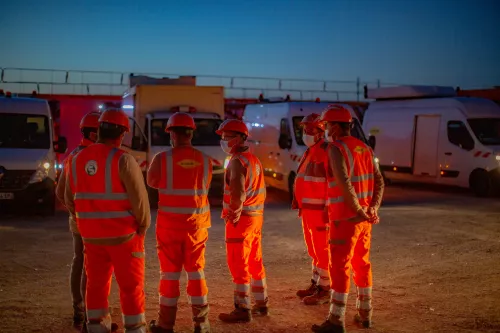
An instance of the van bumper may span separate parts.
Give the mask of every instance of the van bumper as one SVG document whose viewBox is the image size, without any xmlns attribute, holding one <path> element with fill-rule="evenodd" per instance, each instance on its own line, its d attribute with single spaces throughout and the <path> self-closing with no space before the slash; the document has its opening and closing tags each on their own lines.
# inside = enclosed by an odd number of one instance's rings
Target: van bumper
<svg viewBox="0 0 500 333">
<path fill-rule="evenodd" d="M 19 190 L 0 189 L 0 207 L 13 208 L 21 208 L 26 212 L 31 212 L 34 210 L 38 211 L 40 209 L 52 211 L 55 204 L 55 190 L 56 184 L 51 178 L 45 178 L 42 182 L 30 184 L 24 188 Z"/>
</svg>

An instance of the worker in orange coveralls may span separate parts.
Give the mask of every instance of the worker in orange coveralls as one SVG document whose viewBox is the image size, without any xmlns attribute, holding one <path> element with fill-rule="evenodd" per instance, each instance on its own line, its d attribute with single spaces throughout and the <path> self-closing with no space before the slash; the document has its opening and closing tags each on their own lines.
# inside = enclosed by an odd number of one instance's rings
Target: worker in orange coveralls
<svg viewBox="0 0 500 333">
<path fill-rule="evenodd" d="M 205 250 L 208 237 L 208 229 L 211 225 L 210 208 L 208 197 L 208 193 L 212 177 L 212 165 L 211 158 L 193 147 L 191 143 L 193 132 L 196 128 L 193 118 L 189 114 L 178 112 L 169 118 L 165 131 L 170 133 L 172 149 L 160 153 L 155 156 L 148 171 L 147 180 L 149 186 L 159 190 L 158 214 L 156 224 L 157 250 L 160 263 L 161 275 L 159 286 L 159 297 L 160 308 L 157 321 L 151 321 L 150 330 L 154 333 L 166 333 L 173 332 L 176 319 L 178 299 L 180 295 L 180 279 L 183 266 L 187 274 L 188 281 L 187 288 L 188 300 L 191 305 L 193 317 L 195 333 L 211 332 L 208 318 L 209 308 L 207 296 L 208 292 L 204 271 L 205 263 Z"/>
<path fill-rule="evenodd" d="M 85 317 L 85 308 L 84 304 L 86 281 L 86 276 L 84 268 L 84 248 L 82 238 L 78 231 L 75 217 L 69 214 L 69 226 L 73 236 L 73 259 L 70 274 L 70 287 L 73 304 L 73 325 L 78 328 L 84 323 Z M 83 136 L 79 144 L 67 157 L 64 163 L 64 167 L 60 176 L 56 189 L 56 196 L 64 205 L 64 194 L 66 186 L 66 176 L 68 173 L 68 166 L 71 166 L 72 158 L 81 150 L 94 143 L 97 139 L 98 121 L 101 113 L 95 112 L 87 113 L 81 120 L 80 125 L 80 130 Z"/>
<path fill-rule="evenodd" d="M 294 186 L 294 196 L 291 209 L 298 209 L 302 222 L 305 241 L 309 255 L 312 259 L 312 274 L 311 283 L 308 288 L 297 291 L 297 296 L 301 297 L 306 305 L 315 305 L 328 303 L 330 299 L 330 280 L 328 271 L 329 261 L 328 228 L 328 215 L 326 207 L 327 184 L 325 162 L 327 158 L 326 150 L 328 145 L 324 139 L 324 123 L 319 121 L 320 115 L 313 113 L 304 117 L 300 124 L 303 128 L 303 141 L 308 147 L 299 164 Z"/>
<path fill-rule="evenodd" d="M 268 300 L 266 278 L 262 255 L 262 246 L 261 242 L 264 206 L 266 191 L 262 166 L 258 158 L 249 152 L 245 142 L 249 134 L 247 127 L 242 121 L 234 119 L 223 121 L 216 133 L 222 136 L 221 146 L 224 151 L 231 156 L 225 172 L 225 187 L 224 192 L 222 218 L 225 222 L 227 262 L 234 281 L 234 301 L 235 309 L 230 313 L 221 313 L 218 318 L 227 323 L 246 322 L 251 321 L 253 315 L 268 315 Z M 255 305 L 250 309 L 250 291 L 251 289 L 255 299 Z"/>
<path fill-rule="evenodd" d="M 65 196 L 65 203 L 71 214 L 75 215 L 78 229 L 82 237 L 85 248 L 85 267 L 87 275 L 86 308 L 87 314 L 86 330 L 90 333 L 110 332 L 118 327 L 112 324 L 108 304 L 108 299 L 113 271 L 119 286 L 125 333 L 146 333 L 144 278 L 144 236 L 150 224 L 149 201 L 141 170 L 134 157 L 120 149 L 125 132 L 129 132 L 129 119 L 122 110 L 107 110 L 99 117 L 98 141 L 78 153 L 72 160 L 68 175 Z"/>
<path fill-rule="evenodd" d="M 369 259 L 372 224 L 379 223 L 378 210 L 382 200 L 384 184 L 382 176 L 374 159 L 373 151 L 365 143 L 350 135 L 352 120 L 350 112 L 345 108 L 339 105 L 331 105 L 321 114 L 321 120 L 327 124 L 326 137 L 330 143 L 328 149 L 328 167 L 327 171 L 328 185 L 328 209 L 330 224 L 330 265 L 329 269 L 332 291 L 329 315 L 326 321 L 320 325 L 313 325 L 312 331 L 324 333 L 329 332 L 336 333 L 345 332 L 345 317 L 346 305 L 349 291 L 351 267 L 354 272 L 353 276 L 357 289 L 357 296 L 355 321 L 361 326 L 367 328 L 371 326 L 372 307 L 371 303 L 372 295 L 372 277 L 371 264 Z"/>
</svg>

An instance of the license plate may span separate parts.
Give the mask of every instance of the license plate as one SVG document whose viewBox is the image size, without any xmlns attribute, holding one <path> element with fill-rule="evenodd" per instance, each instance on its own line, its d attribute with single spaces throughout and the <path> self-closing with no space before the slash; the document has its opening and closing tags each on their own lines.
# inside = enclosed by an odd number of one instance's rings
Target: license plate
<svg viewBox="0 0 500 333">
<path fill-rule="evenodd" d="M 0 200 L 10 200 L 14 199 L 14 193 L 0 193 Z"/>
</svg>

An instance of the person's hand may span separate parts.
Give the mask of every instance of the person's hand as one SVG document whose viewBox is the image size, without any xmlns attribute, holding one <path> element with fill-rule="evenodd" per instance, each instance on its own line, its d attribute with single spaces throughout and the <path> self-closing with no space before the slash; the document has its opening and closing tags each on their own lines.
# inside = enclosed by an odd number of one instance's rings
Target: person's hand
<svg viewBox="0 0 500 333">
<path fill-rule="evenodd" d="M 142 237 L 144 237 L 146 233 L 146 229 L 144 228 L 140 228 L 137 230 L 137 234 Z"/>
<path fill-rule="evenodd" d="M 357 213 L 362 219 L 366 221 L 370 221 L 371 219 L 370 215 L 368 215 L 367 211 L 364 210 L 366 209 L 359 209 Z"/>
<path fill-rule="evenodd" d="M 373 224 L 378 224 L 380 221 L 378 214 L 378 212 L 376 208 L 374 207 L 369 207 L 367 211 L 367 213 L 370 217 L 369 222 Z"/>
</svg>

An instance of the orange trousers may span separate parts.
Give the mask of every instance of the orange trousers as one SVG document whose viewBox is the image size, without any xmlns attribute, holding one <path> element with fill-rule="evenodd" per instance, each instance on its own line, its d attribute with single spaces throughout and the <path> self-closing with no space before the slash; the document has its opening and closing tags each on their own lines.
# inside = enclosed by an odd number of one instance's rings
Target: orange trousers
<svg viewBox="0 0 500 333">
<path fill-rule="evenodd" d="M 99 245 L 85 243 L 85 267 L 87 275 L 86 300 L 88 324 L 87 328 L 90 333 L 111 330 L 111 319 L 109 311 L 108 297 L 110 292 L 113 270 L 119 287 L 121 307 L 126 331 L 142 332 L 146 329 L 144 284 L 145 262 L 144 236 L 135 235 L 131 240 L 115 246 Z"/>
<path fill-rule="evenodd" d="M 368 222 L 353 223 L 345 221 L 330 224 L 330 264 L 329 269 L 332 291 L 330 313 L 342 321 L 345 315 L 345 308 L 349 292 L 351 267 L 353 271 L 353 278 L 357 288 L 357 306 L 358 310 L 371 310 L 372 280 L 372 272 L 369 257 L 370 252 L 372 224 Z"/>
<path fill-rule="evenodd" d="M 161 277 L 159 285 L 160 303 L 160 308 L 159 325 L 164 328 L 171 329 L 175 322 L 175 312 L 180 294 L 180 279 L 183 266 L 187 274 L 188 281 L 187 286 L 188 301 L 194 307 L 200 307 L 208 305 L 208 290 L 204 274 L 205 260 L 205 253 L 206 243 L 208 239 L 208 232 L 207 228 L 194 230 L 185 230 L 157 228 L 156 236 L 157 238 L 157 251 L 160 263 Z M 196 321 L 203 322 L 203 318 Z"/>
<path fill-rule="evenodd" d="M 262 246 L 261 242 L 262 234 L 263 216 L 259 216 L 251 217 L 242 215 L 237 224 L 227 223 L 225 228 L 226 234 L 226 243 L 227 261 L 229 269 L 233 278 L 234 285 L 234 302 L 236 306 L 243 308 L 250 308 L 250 288 L 258 305 L 263 306 L 267 305 L 268 298 L 267 291 L 266 275 L 262 255 Z"/>
<path fill-rule="evenodd" d="M 328 240 L 329 236 L 328 231 L 328 216 L 324 211 L 318 210 L 302 209 L 302 222 L 304 237 L 309 256 L 312 258 L 312 280 L 322 287 L 330 288 L 330 280 L 328 268 L 329 266 L 329 249 Z"/>
</svg>

